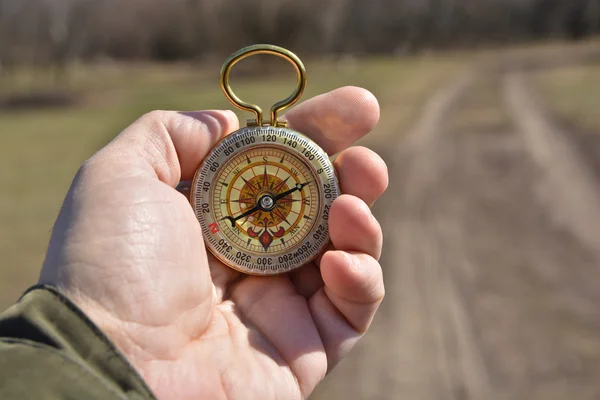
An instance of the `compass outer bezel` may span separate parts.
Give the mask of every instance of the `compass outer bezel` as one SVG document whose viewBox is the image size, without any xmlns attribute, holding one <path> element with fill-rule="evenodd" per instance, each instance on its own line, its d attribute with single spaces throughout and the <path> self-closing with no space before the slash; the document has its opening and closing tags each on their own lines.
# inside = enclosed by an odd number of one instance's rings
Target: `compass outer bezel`
<svg viewBox="0 0 600 400">
<path fill-rule="evenodd" d="M 331 242 L 329 234 L 329 220 L 323 218 L 324 211 L 327 204 L 331 205 L 341 193 L 337 172 L 327 153 L 311 139 L 302 133 L 286 127 L 277 127 L 269 125 L 244 127 L 226 136 L 217 142 L 202 162 L 195 174 L 189 195 L 189 200 L 195 215 L 201 227 L 205 246 L 215 257 L 227 266 L 244 274 L 258 276 L 270 276 L 284 274 L 297 269 L 317 259 L 329 246 Z M 306 237 L 288 251 L 280 254 L 292 253 L 294 249 L 302 247 L 307 238 L 315 233 L 321 223 L 326 225 L 325 233 L 321 237 L 322 243 L 314 250 L 310 251 L 311 256 L 301 260 L 297 265 L 283 269 L 276 268 L 263 270 L 248 268 L 226 257 L 219 252 L 218 248 L 210 243 L 209 225 L 202 213 L 198 208 L 201 203 L 196 196 L 202 182 L 203 171 L 210 168 L 208 164 L 215 154 L 221 147 L 225 147 L 230 142 L 235 143 L 237 137 L 243 137 L 255 132 L 255 136 L 276 134 L 278 139 L 283 131 L 293 134 L 299 141 L 304 140 L 316 152 L 315 159 L 323 166 L 333 173 L 324 179 L 320 176 L 311 161 L 302 159 L 302 151 L 290 148 L 280 142 L 259 142 L 246 145 L 231 154 L 231 158 L 240 153 L 258 147 L 279 147 L 298 158 L 308 166 L 314 176 L 318 176 L 321 184 L 318 190 L 318 195 L 322 202 L 317 218 Z M 332 184 L 332 195 L 330 199 L 325 199 L 323 183 Z M 223 165 L 219 165 L 215 171 L 210 173 L 217 178 Z M 215 185 L 211 184 L 209 191 L 211 204 Z M 268 255 L 264 257 L 278 257 Z M 211 211 L 208 215 L 214 215 Z M 282 264 L 275 264 L 274 267 Z"/>
</svg>

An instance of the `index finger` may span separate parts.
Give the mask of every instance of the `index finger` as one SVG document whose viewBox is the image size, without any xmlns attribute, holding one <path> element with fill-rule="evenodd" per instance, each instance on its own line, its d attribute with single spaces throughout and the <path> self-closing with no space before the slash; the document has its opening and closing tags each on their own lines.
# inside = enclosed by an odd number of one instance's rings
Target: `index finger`
<svg viewBox="0 0 600 400">
<path fill-rule="evenodd" d="M 287 120 L 290 128 L 299 131 L 312 139 L 331 156 L 348 147 L 371 131 L 379 121 L 380 111 L 378 102 L 374 95 L 365 88 L 346 86 L 312 98 L 302 103 L 287 113 L 282 119 Z"/>
</svg>

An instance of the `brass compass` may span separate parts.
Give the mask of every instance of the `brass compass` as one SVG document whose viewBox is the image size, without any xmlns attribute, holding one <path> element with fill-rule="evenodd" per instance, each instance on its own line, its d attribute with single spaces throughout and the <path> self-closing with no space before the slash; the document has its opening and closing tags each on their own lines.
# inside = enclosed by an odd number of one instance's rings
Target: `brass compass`
<svg viewBox="0 0 600 400">
<path fill-rule="evenodd" d="M 196 173 L 191 187 L 190 201 L 201 226 L 206 246 L 217 258 L 230 267 L 242 272 L 255 275 L 270 275 L 288 272 L 305 264 L 318 256 L 329 242 L 328 225 L 329 208 L 340 192 L 335 170 L 326 153 L 316 144 L 301 133 L 288 128 L 286 122 L 278 120 L 278 113 L 296 103 L 304 91 L 306 80 L 305 68 L 299 58 L 288 50 L 273 45 L 254 45 L 239 50 L 227 59 L 221 71 L 221 86 L 228 99 L 238 108 L 254 112 L 256 119 L 247 121 L 247 126 L 227 136 L 215 145 Z M 229 84 L 229 74 L 235 64 L 245 58 L 256 54 L 267 54 L 279 56 L 291 62 L 298 73 L 298 84 L 293 94 L 272 106 L 270 122 L 263 121 L 262 110 L 257 106 L 243 101 L 234 94 Z"/>
</svg>

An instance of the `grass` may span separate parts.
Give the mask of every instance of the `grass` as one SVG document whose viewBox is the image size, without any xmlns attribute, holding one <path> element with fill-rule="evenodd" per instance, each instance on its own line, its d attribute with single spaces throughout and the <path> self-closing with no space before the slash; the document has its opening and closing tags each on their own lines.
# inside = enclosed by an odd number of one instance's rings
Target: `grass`
<svg viewBox="0 0 600 400">
<path fill-rule="evenodd" d="M 11 94 L 43 89 L 69 90 L 81 94 L 82 102 L 78 107 L 40 111 L 0 112 L 0 185 L 2 192 L 0 199 L 0 253 L 3 257 L 0 273 L 0 309 L 12 304 L 26 288 L 36 282 L 52 226 L 74 173 L 85 160 L 141 114 L 154 109 L 179 109 L 232 108 L 218 86 L 220 66 L 198 68 L 190 65 L 101 65 L 97 66 L 74 66 L 68 81 L 57 86 L 45 72 L 23 70 L 12 76 L 0 78 L 0 98 Z M 375 133 L 362 142 L 367 145 L 399 135 L 418 111 L 421 104 L 432 90 L 461 65 L 461 61 L 450 57 L 422 57 L 418 58 L 379 59 L 307 62 L 309 80 L 304 99 L 344 85 L 356 85 L 368 88 L 379 98 L 382 109 L 381 123 Z M 232 77 L 233 87 L 242 98 L 257 102 L 267 111 L 274 101 L 287 96 L 293 89 L 294 78 L 289 75 L 269 72 L 268 76 Z M 242 122 L 250 115 L 238 112 Z"/>
<path fill-rule="evenodd" d="M 583 131 L 600 133 L 600 63 L 564 67 L 537 73 L 534 78 L 546 101 L 558 115 L 582 129 Z"/>
</svg>

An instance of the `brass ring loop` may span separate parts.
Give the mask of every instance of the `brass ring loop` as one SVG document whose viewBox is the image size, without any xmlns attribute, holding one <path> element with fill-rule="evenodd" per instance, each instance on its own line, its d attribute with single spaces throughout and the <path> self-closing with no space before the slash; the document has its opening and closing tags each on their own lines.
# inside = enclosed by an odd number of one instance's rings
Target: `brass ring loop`
<svg viewBox="0 0 600 400">
<path fill-rule="evenodd" d="M 294 65 L 296 70 L 298 79 L 296 89 L 290 96 L 283 100 L 279 101 L 272 106 L 270 111 L 271 125 L 276 126 L 286 126 L 285 122 L 277 121 L 279 112 L 291 106 L 297 102 L 301 96 L 306 86 L 306 73 L 304 65 L 296 55 L 288 50 L 277 46 L 265 44 L 258 44 L 246 47 L 232 54 L 225 62 L 221 70 L 221 87 L 229 101 L 234 105 L 242 110 L 251 111 L 256 115 L 256 124 L 260 126 L 263 124 L 263 120 L 262 109 L 257 105 L 242 101 L 238 96 L 234 94 L 229 83 L 229 77 L 231 70 L 236 63 L 250 56 L 260 54 L 268 54 L 278 56 L 285 59 Z"/>
</svg>

